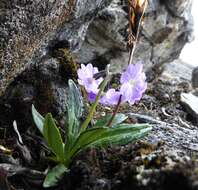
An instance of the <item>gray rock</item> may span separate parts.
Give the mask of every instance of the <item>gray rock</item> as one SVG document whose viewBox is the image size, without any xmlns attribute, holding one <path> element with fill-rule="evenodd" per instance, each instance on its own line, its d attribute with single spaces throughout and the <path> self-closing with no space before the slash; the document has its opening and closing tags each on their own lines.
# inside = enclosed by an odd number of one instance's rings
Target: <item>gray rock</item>
<svg viewBox="0 0 198 190">
<path fill-rule="evenodd" d="M 166 62 L 170 62 L 177 58 L 186 42 L 190 40 L 192 29 L 192 18 L 190 11 L 192 2 L 184 0 L 177 1 L 177 0 L 170 1 L 150 0 L 146 13 L 146 15 L 136 50 L 134 62 L 139 60 L 143 60 L 147 70 L 153 66 L 160 65 Z M 120 69 L 123 69 L 128 62 L 128 57 L 129 55 L 126 49 L 127 29 L 128 25 L 127 16 L 127 12 L 125 12 L 126 4 L 124 3 L 120 6 L 120 0 L 113 0 L 110 6 L 103 10 L 89 27 L 85 40 L 80 50 L 75 55 L 77 60 L 82 63 L 93 62 L 101 67 L 107 63 L 112 63 L 114 71 L 120 72 Z"/>
<path fill-rule="evenodd" d="M 85 36 L 87 28 L 89 24 L 101 9 L 107 6 L 111 0 L 98 0 L 94 1 L 90 0 L 61 0 L 57 1 L 51 0 L 46 0 L 42 1 L 38 0 L 4 0 L 0 2 L 0 58 L 0 94 L 1 96 L 7 86 L 17 76 L 30 65 L 37 63 L 46 55 L 47 49 L 57 43 L 62 42 L 62 44 L 67 44 L 68 48 L 75 50 L 79 48 Z"/>
<path fill-rule="evenodd" d="M 191 93 L 182 93 L 181 96 L 181 101 L 185 106 L 187 110 L 189 113 L 190 114 L 196 118 L 198 119 L 198 97 L 194 95 Z"/>
<path fill-rule="evenodd" d="M 198 154 L 198 137 L 197 128 L 194 126 L 190 125 L 187 127 L 185 127 L 175 123 L 169 123 L 161 121 L 162 120 L 154 119 L 153 117 L 140 114 L 129 113 L 128 116 L 133 119 L 136 118 L 139 123 L 146 123 L 151 124 L 152 128 L 152 130 L 146 138 L 145 136 L 145 140 L 150 143 L 154 145 L 158 144 L 160 142 L 164 142 L 163 149 L 167 151 L 165 152 L 171 151 L 176 152 L 174 153 L 179 152 L 184 155 L 188 155 L 191 152 Z"/>
<path fill-rule="evenodd" d="M 175 1 L 171 0 L 164 0 L 164 2 L 167 7 L 172 14 L 176 16 L 186 18 L 184 19 L 188 20 L 192 4 L 192 0 L 187 1 L 185 0 L 179 0 Z"/>
<path fill-rule="evenodd" d="M 2 97 L 0 101 L 0 126 L 9 126 L 15 120 L 17 121 L 19 128 L 23 131 L 28 129 L 28 126 L 32 126 L 31 113 L 31 105 L 34 104 L 37 109 L 44 115 L 49 112 L 50 112 L 60 121 L 65 113 L 66 109 L 67 91 L 67 78 L 61 73 L 64 69 L 64 65 L 59 63 L 55 58 L 47 58 L 46 60 L 42 60 L 42 63 L 40 63 L 31 68 L 27 69 L 20 76 L 16 78 L 16 82 L 12 83 L 6 91 Z"/>
<path fill-rule="evenodd" d="M 163 67 L 163 71 L 160 77 L 163 79 L 168 78 L 176 81 L 186 81 L 190 82 L 192 77 L 193 66 L 188 64 L 184 62 L 180 59 L 178 59 L 174 61 L 173 62 L 164 64 Z"/>
<path fill-rule="evenodd" d="M 198 88 L 198 67 L 194 68 L 192 72 L 192 76 L 191 80 L 192 82 L 192 86 L 194 89 Z"/>
</svg>

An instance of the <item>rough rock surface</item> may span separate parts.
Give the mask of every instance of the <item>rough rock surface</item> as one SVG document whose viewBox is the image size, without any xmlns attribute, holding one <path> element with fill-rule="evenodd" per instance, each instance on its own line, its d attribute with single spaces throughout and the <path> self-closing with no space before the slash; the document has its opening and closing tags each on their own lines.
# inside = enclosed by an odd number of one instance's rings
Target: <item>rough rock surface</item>
<svg viewBox="0 0 198 190">
<path fill-rule="evenodd" d="M 0 96 L 4 92 L 9 83 L 26 68 L 39 62 L 48 54 L 48 50 L 56 46 L 60 46 L 65 48 L 69 48 L 72 52 L 76 52 L 75 57 L 79 63 L 85 63 L 91 61 L 102 67 L 108 63 L 113 63 L 117 71 L 126 63 L 128 54 L 126 50 L 127 22 L 126 1 L 117 0 L 113 0 L 110 6 L 108 6 L 111 0 L 62 0 L 58 1 L 50 0 L 39 1 L 27 0 L 4 0 L 0 2 L 0 58 Z M 136 59 L 143 59 L 148 67 L 152 64 L 160 64 L 164 62 L 172 60 L 178 56 L 182 48 L 187 41 L 192 28 L 192 21 L 190 13 L 191 1 L 185 0 L 161 1 L 163 0 L 149 0 L 149 6 L 147 11 L 144 25 L 136 52 Z M 86 39 L 81 48 L 81 45 L 86 35 Z M 104 7 L 105 9 L 100 12 Z M 99 14 L 99 16 L 95 18 Z"/>
<path fill-rule="evenodd" d="M 73 50 L 78 48 L 83 40 L 88 26 L 90 22 L 97 13 L 98 11 L 107 6 L 110 0 L 98 0 L 94 1 L 90 0 L 58 0 L 60 1 L 50 0 L 38 1 L 32 0 L 4 0 L 0 2 L 0 59 L 0 95 L 1 95 L 9 83 L 26 68 L 31 64 L 38 63 L 46 54 L 47 49 L 57 43 L 65 43 Z"/>
<path fill-rule="evenodd" d="M 174 80 L 181 80 L 190 82 L 192 79 L 192 75 L 194 68 L 193 66 L 189 64 L 184 62 L 180 59 L 177 59 L 170 63 L 164 64 L 163 67 L 163 71 L 161 75 L 161 78 L 167 79 L 168 77 L 169 79 L 172 78 Z"/>
<path fill-rule="evenodd" d="M 57 59 L 52 57 L 53 58 L 47 58 L 36 64 L 32 67 L 27 69 L 12 83 L 1 98 L 0 103 L 0 126 L 5 127 L 11 126 L 13 121 L 16 120 L 18 124 L 19 129 L 23 131 L 27 129 L 25 126 L 30 126 L 32 122 L 31 117 L 31 105 L 34 104 L 41 113 L 45 114 L 48 112 L 52 112 L 54 116 L 61 118 L 65 114 L 67 95 L 67 82 L 68 78 L 70 78 L 74 78 L 71 71 L 68 67 L 68 56 L 61 62 Z M 65 77 L 66 73 L 68 77 Z M 70 61 L 72 62 L 72 58 Z"/>
<path fill-rule="evenodd" d="M 146 15 L 138 44 L 135 53 L 135 57 L 134 61 L 143 60 L 146 68 L 150 68 L 152 64 L 156 65 L 160 65 L 165 62 L 169 62 L 178 57 L 184 45 L 190 38 L 190 34 L 192 30 L 192 19 L 190 13 L 191 1 L 179 0 L 164 1 L 154 0 L 150 0 L 146 11 Z M 97 65 L 104 65 L 109 62 L 114 65 L 113 69 L 120 71 L 121 68 L 128 63 L 128 53 L 126 50 L 126 33 L 128 25 L 126 7 L 126 3 L 121 4 L 120 0 L 113 0 L 110 6 L 103 10 L 90 26 L 85 39 L 85 42 L 79 52 L 77 52 L 76 56 L 79 62 L 93 62 L 94 59 Z"/>
<path fill-rule="evenodd" d="M 181 97 L 180 98 L 182 103 L 186 109 L 186 110 L 192 117 L 195 121 L 197 124 L 198 120 L 198 89 L 197 91 L 198 83 L 198 67 L 196 67 L 191 70 L 190 68 L 191 74 L 191 84 L 192 88 L 190 92 L 188 93 L 181 93 Z M 188 71 L 188 68 L 185 72 Z M 183 72 L 184 73 L 184 69 Z"/>
<path fill-rule="evenodd" d="M 182 93 L 181 96 L 181 101 L 184 105 L 190 114 L 197 119 L 198 119 L 198 97 L 195 95 L 191 93 Z"/>
</svg>

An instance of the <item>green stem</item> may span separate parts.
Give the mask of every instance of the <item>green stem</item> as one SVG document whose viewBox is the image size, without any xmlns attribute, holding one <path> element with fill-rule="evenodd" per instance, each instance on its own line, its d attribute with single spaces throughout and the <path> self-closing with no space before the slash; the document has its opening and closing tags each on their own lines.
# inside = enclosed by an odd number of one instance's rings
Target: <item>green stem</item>
<svg viewBox="0 0 198 190">
<path fill-rule="evenodd" d="M 119 99 L 114 111 L 112 116 L 107 124 L 107 126 L 109 126 L 110 127 L 113 121 L 113 120 L 117 113 L 119 109 L 120 103 L 121 103 L 122 95 L 120 95 Z"/>
<path fill-rule="evenodd" d="M 98 105 L 99 101 L 100 98 L 107 84 L 109 78 L 108 73 L 107 75 L 101 84 L 100 87 L 99 93 L 97 95 L 95 101 L 91 107 L 88 115 L 86 119 L 83 123 L 81 127 L 80 133 L 84 131 L 84 129 L 85 131 L 87 127 L 93 116 L 97 105 Z"/>
</svg>

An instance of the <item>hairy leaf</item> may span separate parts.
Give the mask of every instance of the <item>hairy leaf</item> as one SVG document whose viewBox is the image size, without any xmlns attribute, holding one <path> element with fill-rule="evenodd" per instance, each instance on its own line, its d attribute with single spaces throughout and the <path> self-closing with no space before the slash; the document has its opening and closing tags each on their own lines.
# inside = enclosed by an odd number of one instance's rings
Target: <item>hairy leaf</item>
<svg viewBox="0 0 198 190">
<path fill-rule="evenodd" d="M 68 81 L 69 87 L 69 92 L 70 100 L 73 100 L 70 102 L 72 107 L 73 107 L 76 118 L 78 119 L 82 116 L 83 110 L 83 103 L 81 94 L 78 88 L 75 83 L 71 80 Z"/>
<path fill-rule="evenodd" d="M 76 140 L 75 144 L 72 149 L 70 155 L 74 155 L 79 151 L 88 147 L 103 146 L 105 146 L 113 144 L 117 144 L 121 145 L 129 143 L 142 137 L 148 133 L 152 128 L 149 125 L 145 124 L 133 124 L 135 125 L 127 124 L 121 124 L 111 128 L 107 127 L 103 127 L 87 129 L 85 132 L 81 133 L 77 140 Z"/>
<path fill-rule="evenodd" d="M 121 113 L 117 113 L 119 114 L 116 114 L 111 124 L 113 126 L 121 123 L 127 119 L 128 117 L 125 115 Z M 98 120 L 97 121 L 94 126 L 95 127 L 101 127 L 106 126 L 106 125 L 110 119 L 111 119 L 112 115 L 107 115 L 103 117 Z"/>
<path fill-rule="evenodd" d="M 79 119 L 82 115 L 83 109 L 83 103 L 81 94 L 79 90 L 75 84 L 72 80 L 69 80 L 68 83 L 69 87 L 69 91 L 67 101 L 67 121 L 67 131 L 68 135 L 72 136 L 76 136 L 78 134 L 79 130 Z"/>
<path fill-rule="evenodd" d="M 44 121 L 44 117 L 35 109 L 34 105 L 32 105 L 32 114 L 34 122 L 39 130 L 41 130 L 39 131 L 43 134 Z"/>
<path fill-rule="evenodd" d="M 43 186 L 44 187 L 46 188 L 56 186 L 58 182 L 63 176 L 64 173 L 68 171 L 66 167 L 62 164 L 60 164 L 56 166 L 49 171 L 44 181 Z"/>
<path fill-rule="evenodd" d="M 52 116 L 50 113 L 48 113 L 45 118 L 43 134 L 47 142 L 49 147 L 60 160 L 61 161 L 65 160 L 64 159 L 64 143 L 63 143 L 61 135 L 59 130 L 56 125 Z"/>
</svg>

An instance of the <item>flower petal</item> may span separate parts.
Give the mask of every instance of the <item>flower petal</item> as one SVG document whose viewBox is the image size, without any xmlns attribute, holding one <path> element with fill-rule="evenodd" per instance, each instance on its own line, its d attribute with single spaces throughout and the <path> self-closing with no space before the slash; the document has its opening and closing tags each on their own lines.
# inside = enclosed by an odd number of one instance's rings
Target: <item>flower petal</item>
<svg viewBox="0 0 198 190">
<path fill-rule="evenodd" d="M 132 64 L 128 65 L 128 66 L 125 72 L 122 73 L 120 81 L 121 83 L 122 84 L 126 82 L 129 82 L 129 80 L 133 80 L 137 78 L 141 74 L 143 69 L 143 65 L 142 62 L 138 61 L 140 62 L 135 63 L 137 64 Z"/>
<path fill-rule="evenodd" d="M 95 101 L 97 95 L 95 93 L 91 92 L 89 92 L 87 96 L 88 101 L 92 103 Z"/>
<path fill-rule="evenodd" d="M 100 103 L 106 105 L 116 105 L 118 102 L 121 95 L 122 94 L 118 91 L 115 91 L 115 89 L 109 89 L 105 94 L 100 100 Z"/>
<path fill-rule="evenodd" d="M 121 75 L 125 78 L 121 81 L 122 83 L 120 91 L 122 95 L 124 101 L 127 101 L 132 105 L 136 102 L 140 100 L 147 87 L 146 78 L 145 73 L 142 72 L 142 64 L 140 63 L 135 64 L 137 65 L 129 65 L 128 70 L 127 69 L 123 75 Z M 128 82 L 127 80 L 128 78 Z M 125 77 L 126 76 L 128 77 Z"/>
<path fill-rule="evenodd" d="M 77 70 L 78 78 L 78 83 L 81 85 L 83 85 L 88 93 L 91 92 L 95 93 L 96 94 L 98 93 L 99 89 L 98 89 L 101 82 L 102 82 L 103 78 L 100 78 L 96 80 L 94 77 L 94 73 L 95 75 L 98 71 L 98 68 L 97 67 L 93 67 L 93 65 L 89 63 L 85 66 L 84 64 L 81 64 L 81 68 Z"/>
</svg>

